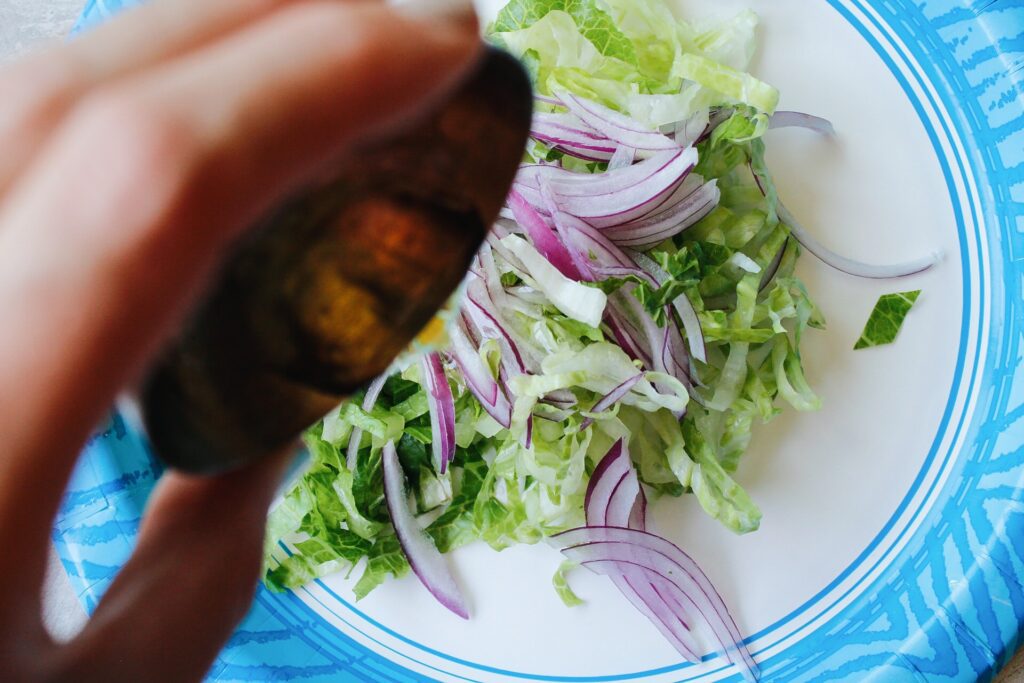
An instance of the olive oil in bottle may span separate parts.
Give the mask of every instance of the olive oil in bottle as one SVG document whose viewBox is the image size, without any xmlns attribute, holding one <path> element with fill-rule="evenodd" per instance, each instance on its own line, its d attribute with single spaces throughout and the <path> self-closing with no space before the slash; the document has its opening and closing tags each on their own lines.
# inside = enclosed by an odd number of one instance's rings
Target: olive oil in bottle
<svg viewBox="0 0 1024 683">
<path fill-rule="evenodd" d="M 343 400 L 385 370 L 452 294 L 498 213 L 518 167 L 529 130 L 532 107 L 531 86 L 516 59 L 489 47 L 476 72 L 446 101 L 405 131 L 354 151 L 326 181 L 304 190 L 246 234 L 222 269 L 210 293 L 143 383 L 139 399 L 143 421 L 156 453 L 170 466 L 192 472 L 218 472 L 248 463 L 289 446 L 299 434 Z"/>
</svg>

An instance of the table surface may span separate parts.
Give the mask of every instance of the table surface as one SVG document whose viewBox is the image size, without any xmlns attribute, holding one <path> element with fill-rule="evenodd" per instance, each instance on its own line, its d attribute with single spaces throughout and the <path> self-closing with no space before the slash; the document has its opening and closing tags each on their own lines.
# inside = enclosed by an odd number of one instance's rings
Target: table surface
<svg viewBox="0 0 1024 683">
<path fill-rule="evenodd" d="M 0 0 L 0 62 L 15 59 L 67 34 L 81 9 L 83 0 Z M 51 551 L 44 591 L 43 615 L 47 628 L 57 640 L 66 640 L 74 636 L 86 620 L 86 616 L 55 554 Z M 997 683 L 1024 683 L 1024 651 L 1021 651 L 1011 662 L 997 679 Z"/>
</svg>

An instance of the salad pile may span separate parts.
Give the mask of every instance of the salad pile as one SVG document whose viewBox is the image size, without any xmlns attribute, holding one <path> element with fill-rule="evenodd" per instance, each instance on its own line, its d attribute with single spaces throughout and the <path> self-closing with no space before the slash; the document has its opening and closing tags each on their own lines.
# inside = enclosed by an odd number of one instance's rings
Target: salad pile
<svg viewBox="0 0 1024 683">
<path fill-rule="evenodd" d="M 487 31 L 490 40 L 520 57 L 532 75 L 537 95 L 532 137 L 507 204 L 448 312 L 438 350 L 407 359 L 307 432 L 312 464 L 271 515 L 266 584 L 284 590 L 334 572 L 361 571 L 354 588 L 357 598 L 412 569 L 443 604 L 462 617 L 469 616 L 442 554 L 477 540 L 497 549 L 547 540 L 567 556 L 553 583 L 567 605 L 578 604 L 565 572 L 578 564 L 607 575 L 686 659 L 700 659 L 692 630 L 699 624 L 745 672 L 756 670 L 724 605 L 703 573 L 681 549 L 646 530 L 646 497 L 694 495 L 705 512 L 734 533 L 754 532 L 762 516 L 756 504 L 733 477 L 757 424 L 771 420 L 786 405 L 803 412 L 819 407 L 801 366 L 800 344 L 807 331 L 825 324 L 794 268 L 803 246 L 840 270 L 869 277 L 903 276 L 930 266 L 931 259 L 883 268 L 841 258 L 815 241 L 781 204 L 765 162 L 764 135 L 772 127 L 799 126 L 830 135 L 829 122 L 802 114 L 777 111 L 778 91 L 746 72 L 754 51 L 757 17 L 750 11 L 715 24 L 681 22 L 660 0 L 511 0 Z M 282 563 L 269 558 L 281 538 L 292 551 Z"/>
</svg>

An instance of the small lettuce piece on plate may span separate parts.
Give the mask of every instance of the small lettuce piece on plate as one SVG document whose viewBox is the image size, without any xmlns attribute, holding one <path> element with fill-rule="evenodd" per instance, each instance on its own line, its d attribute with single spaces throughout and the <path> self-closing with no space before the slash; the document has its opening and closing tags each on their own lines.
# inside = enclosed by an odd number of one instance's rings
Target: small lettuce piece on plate
<svg viewBox="0 0 1024 683">
<path fill-rule="evenodd" d="M 887 294 L 880 297 L 870 316 L 860 337 L 853 348 L 857 350 L 893 343 L 897 337 L 908 314 L 921 294 L 921 289 L 910 292 Z"/>
<path fill-rule="evenodd" d="M 578 596 L 569 584 L 568 579 L 568 573 L 580 566 L 571 560 L 567 560 L 562 562 L 552 578 L 552 583 L 556 593 L 566 607 L 576 607 L 585 604 L 585 601 Z"/>
</svg>

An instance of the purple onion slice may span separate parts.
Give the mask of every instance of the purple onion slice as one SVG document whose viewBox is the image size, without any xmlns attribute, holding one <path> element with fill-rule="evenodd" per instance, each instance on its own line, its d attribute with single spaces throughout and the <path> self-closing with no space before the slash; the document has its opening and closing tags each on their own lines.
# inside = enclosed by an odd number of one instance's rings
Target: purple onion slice
<svg viewBox="0 0 1024 683">
<path fill-rule="evenodd" d="M 589 412 L 596 414 L 602 413 L 624 398 L 635 385 L 644 377 L 641 373 L 623 382 L 599 400 Z M 581 431 L 587 428 L 594 422 L 594 418 L 588 417 L 580 425 Z"/>
<path fill-rule="evenodd" d="M 631 467 L 623 440 L 619 439 L 609 450 L 596 467 L 592 475 L 585 495 L 584 506 L 587 524 L 599 526 L 605 525 L 608 505 L 616 486 L 621 479 L 627 475 Z"/>
<path fill-rule="evenodd" d="M 681 295 L 671 304 L 679 316 L 687 337 L 690 355 L 703 363 L 707 363 L 707 348 L 701 325 L 692 304 L 685 295 Z M 652 259 L 643 253 L 632 253 L 631 257 L 641 268 L 655 279 L 658 285 L 664 284 L 671 277 Z M 697 379 L 692 371 L 688 374 L 693 382 Z"/>
<path fill-rule="evenodd" d="M 409 506 L 405 491 L 404 473 L 398 458 L 394 443 L 389 441 L 382 450 L 382 460 L 385 498 L 391 520 L 401 547 L 413 571 L 421 582 L 442 605 L 463 619 L 469 619 L 469 613 L 461 593 L 443 557 L 431 539 L 419 526 Z"/>
<path fill-rule="evenodd" d="M 636 158 L 636 149 L 634 148 L 620 145 L 611 158 L 608 163 L 608 171 L 613 171 L 627 167 L 633 164 Z"/>
<path fill-rule="evenodd" d="M 486 406 L 495 407 L 498 401 L 498 384 L 477 353 L 464 330 L 462 320 L 452 326 L 449 335 L 451 340 L 450 353 L 466 382 L 467 387 L 480 402 Z"/>
<path fill-rule="evenodd" d="M 526 231 L 537 250 L 556 268 L 564 275 L 569 278 L 579 280 L 580 274 L 565 246 L 560 242 L 552 229 L 544 219 L 524 198 L 517 190 L 513 189 L 509 195 L 507 201 L 515 216 L 517 221 Z"/>
<path fill-rule="evenodd" d="M 639 488 L 639 493 L 630 512 L 627 522 L 628 529 L 646 530 L 647 520 L 647 498 L 641 485 Z"/>
<path fill-rule="evenodd" d="M 777 111 L 772 116 L 770 120 L 769 129 L 777 129 L 795 127 L 802 128 L 814 131 L 830 137 L 835 135 L 835 130 L 833 124 L 828 120 L 823 118 L 800 112 L 790 111 Z"/>
<path fill-rule="evenodd" d="M 780 220 L 790 229 L 792 235 L 804 248 L 830 267 L 853 276 L 869 279 L 893 279 L 921 273 L 936 265 L 941 259 L 941 254 L 937 253 L 902 263 L 887 265 L 874 265 L 854 260 L 838 254 L 822 244 L 805 228 L 801 225 L 788 209 L 780 202 L 777 207 Z"/>
<path fill-rule="evenodd" d="M 622 574 L 624 569 L 630 566 L 639 568 L 653 585 L 671 592 L 680 604 L 670 600 L 671 607 L 690 607 L 694 614 L 679 614 L 684 619 L 699 615 L 708 625 L 728 657 L 748 674 L 755 675 L 756 665 L 743 644 L 741 635 L 724 602 L 707 577 L 691 557 L 666 539 L 644 531 L 615 527 L 586 527 L 562 533 L 555 537 L 568 546 L 562 552 L 570 559 L 603 574 Z"/>
<path fill-rule="evenodd" d="M 627 567 L 618 575 L 609 574 L 609 578 L 631 604 L 653 624 L 662 635 L 688 662 L 696 663 L 700 662 L 699 647 L 692 635 L 688 626 L 669 605 L 640 571 Z"/>
<path fill-rule="evenodd" d="M 358 452 L 363 433 L 362 429 L 354 427 L 351 433 L 346 455 L 346 467 L 354 473 L 357 463 Z M 386 374 L 375 379 L 368 387 L 361 407 L 364 411 L 368 412 L 373 409 L 387 379 Z"/>
<path fill-rule="evenodd" d="M 619 245 L 643 249 L 655 246 L 693 226 L 711 212 L 718 204 L 720 197 L 717 181 L 712 180 L 675 203 L 670 199 L 658 213 L 622 224 L 608 227 L 604 231 L 607 236 Z"/>
<path fill-rule="evenodd" d="M 569 93 L 560 93 L 559 96 L 570 111 L 584 123 L 613 142 L 637 149 L 655 151 L 679 149 L 679 144 L 674 140 L 643 125 L 631 118 L 595 102 L 583 99 Z"/>
<path fill-rule="evenodd" d="M 696 165 L 697 153 L 693 147 L 667 158 L 660 155 L 650 158 L 660 163 L 648 165 L 642 162 L 621 170 L 603 174 L 608 177 L 625 175 L 637 169 L 644 169 L 648 174 L 635 182 L 596 182 L 584 184 L 551 179 L 551 187 L 558 199 L 559 206 L 563 211 L 586 220 L 596 227 L 610 227 L 641 217 L 665 203 Z"/>
<path fill-rule="evenodd" d="M 453 395 L 444 370 L 440 355 L 436 353 L 427 353 L 421 359 L 431 423 L 433 460 L 435 469 L 438 473 L 444 474 L 455 453 L 455 409 Z"/>
</svg>

